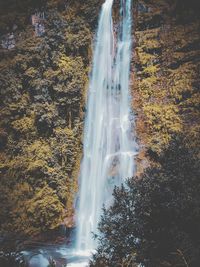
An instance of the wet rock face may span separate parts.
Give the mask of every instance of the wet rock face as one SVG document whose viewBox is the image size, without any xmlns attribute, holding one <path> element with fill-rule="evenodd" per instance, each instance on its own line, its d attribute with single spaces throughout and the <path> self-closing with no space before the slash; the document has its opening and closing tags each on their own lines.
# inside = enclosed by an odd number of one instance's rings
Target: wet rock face
<svg viewBox="0 0 200 267">
<path fill-rule="evenodd" d="M 200 44 L 199 19 L 197 5 L 197 1 L 169 1 L 165 0 L 153 1 L 155 0 L 145 1 L 140 0 L 134 8 L 135 16 L 135 39 L 134 68 L 134 104 L 137 115 L 137 132 L 141 142 L 141 152 L 138 158 L 140 169 L 148 165 L 144 151 L 146 151 L 154 157 L 162 152 L 163 148 L 167 147 L 174 137 L 183 134 L 189 146 L 199 146 L 198 136 L 199 134 L 199 114 L 198 105 L 200 99 L 199 94 L 199 90 Z"/>
<path fill-rule="evenodd" d="M 0 198 L 0 222 L 2 230 L 35 235 L 48 229 L 53 229 L 73 216 L 73 208 L 74 196 L 77 189 L 77 181 L 80 164 L 82 149 L 83 115 L 91 50 L 92 37 L 101 1 L 65 1 L 33 1 L 14 1 L 10 0 L 9 3 L 1 2 L 0 21 L 1 36 L 8 34 L 14 24 L 15 45 L 11 50 L 0 46 L 0 100 L 0 157 L 1 161 L 0 168 L 1 183 Z M 35 34 L 39 24 L 33 26 L 33 13 L 38 16 L 45 30 L 40 34 Z"/>
</svg>

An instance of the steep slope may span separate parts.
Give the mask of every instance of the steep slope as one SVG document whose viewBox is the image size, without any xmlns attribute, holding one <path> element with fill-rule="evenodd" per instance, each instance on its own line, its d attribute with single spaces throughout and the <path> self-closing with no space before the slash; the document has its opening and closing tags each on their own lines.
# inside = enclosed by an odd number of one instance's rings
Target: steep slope
<svg viewBox="0 0 200 267">
<path fill-rule="evenodd" d="M 0 156 L 1 160 L 0 169 L 1 180 L 0 203 L 0 217 L 1 231 L 12 232 L 34 235 L 46 230 L 55 228 L 61 224 L 72 226 L 73 222 L 73 208 L 74 196 L 77 189 L 77 183 L 82 147 L 82 126 L 85 97 L 88 75 L 93 31 L 95 27 L 100 6 L 100 1 L 85 1 L 83 5 L 80 1 L 28 1 L 11 1 L 1 1 L 0 16 L 1 44 L 0 53 L 1 60 L 0 65 L 1 72 L 0 77 L 1 93 L 0 114 Z"/>
<path fill-rule="evenodd" d="M 77 190 L 77 180 L 82 150 L 82 135 L 85 98 L 91 59 L 91 44 L 102 0 L 73 1 L 69 0 L 34 1 L 16 0 L 6 0 L 0 2 L 0 30 L 1 34 L 0 63 L 0 174 L 1 178 L 0 201 L 0 220 L 1 230 L 5 232 L 14 232 L 32 235 L 54 228 L 64 223 L 68 226 L 72 225 L 74 195 Z M 199 89 L 200 43 L 198 7 L 198 1 L 164 0 L 139 0 L 134 2 L 134 30 L 133 34 L 134 50 L 132 65 L 132 79 L 133 105 L 137 120 L 136 129 L 140 151 L 138 158 L 138 174 L 161 154 L 175 136 L 183 135 L 185 140 L 189 147 L 199 148 Z M 41 20 L 39 25 L 32 25 L 31 15 L 35 15 Z M 117 20 L 118 12 L 118 2 L 114 14 Z"/>
<path fill-rule="evenodd" d="M 137 113 L 137 132 L 141 142 L 141 151 L 138 158 L 139 168 L 139 172 L 148 165 L 147 155 L 154 159 L 162 153 L 162 150 L 168 147 L 171 140 L 178 135 L 183 135 L 188 146 L 199 147 L 199 105 L 200 101 L 199 88 L 200 56 L 200 27 L 198 1 L 178 1 L 156 0 L 144 1 L 141 0 L 136 2 L 135 13 L 135 33 L 134 74 L 133 92 L 135 100 L 133 104 Z"/>
</svg>

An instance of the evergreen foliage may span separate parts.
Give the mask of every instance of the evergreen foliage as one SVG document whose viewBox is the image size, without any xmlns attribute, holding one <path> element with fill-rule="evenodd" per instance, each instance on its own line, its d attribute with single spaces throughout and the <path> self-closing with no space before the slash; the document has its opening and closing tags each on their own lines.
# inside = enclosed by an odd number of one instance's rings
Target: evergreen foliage
<svg viewBox="0 0 200 267">
<path fill-rule="evenodd" d="M 195 267 L 199 267 L 200 257 L 200 198 L 199 194 L 200 186 L 199 180 L 200 174 L 200 166 L 199 161 L 196 157 L 196 152 L 187 149 L 183 141 L 174 141 L 158 160 L 160 166 L 147 169 L 141 177 L 135 177 L 128 180 L 126 184 L 114 189 L 114 203 L 109 209 L 105 209 L 99 227 L 100 233 L 98 250 L 90 266 L 134 266 L 134 263 L 126 263 L 132 258 L 136 263 L 146 267 L 188 266 Z"/>
</svg>

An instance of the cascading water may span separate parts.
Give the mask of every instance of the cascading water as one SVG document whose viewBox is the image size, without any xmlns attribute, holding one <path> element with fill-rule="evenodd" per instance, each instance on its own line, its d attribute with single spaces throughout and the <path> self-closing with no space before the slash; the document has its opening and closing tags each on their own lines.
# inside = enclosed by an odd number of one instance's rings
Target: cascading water
<svg viewBox="0 0 200 267">
<path fill-rule="evenodd" d="M 109 206 L 112 200 L 112 192 L 115 185 L 118 185 L 127 178 L 133 176 L 134 170 L 134 157 L 136 150 L 133 133 L 133 126 L 134 118 L 131 110 L 129 86 L 130 65 L 131 57 L 131 26 L 132 22 L 131 15 L 131 0 L 121 0 L 120 22 L 118 30 L 118 37 L 116 41 L 113 28 L 112 11 L 113 0 L 106 0 L 103 5 L 100 17 L 94 55 L 92 72 L 89 87 L 88 93 L 87 114 L 85 123 L 83 160 L 81 168 L 80 179 L 81 180 L 79 206 L 77 212 L 77 228 L 76 247 L 77 251 L 93 251 L 96 247 L 96 242 L 93 238 L 92 233 L 97 233 L 98 224 L 102 211 L 103 204 Z"/>
</svg>

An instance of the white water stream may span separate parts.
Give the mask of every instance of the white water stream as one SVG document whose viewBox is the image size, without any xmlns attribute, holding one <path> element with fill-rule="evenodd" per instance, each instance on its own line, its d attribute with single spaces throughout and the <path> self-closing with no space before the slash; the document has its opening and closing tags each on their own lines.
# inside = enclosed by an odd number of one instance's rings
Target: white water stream
<svg viewBox="0 0 200 267">
<path fill-rule="evenodd" d="M 132 0 L 121 0 L 120 17 L 120 21 L 114 33 L 112 17 L 112 10 L 113 0 L 106 0 L 102 8 L 99 23 L 97 37 L 95 45 L 93 64 L 88 93 L 87 114 L 85 122 L 84 143 L 84 152 L 80 175 L 80 194 L 79 205 L 77 211 L 77 224 L 76 247 L 65 245 L 44 246 L 40 248 L 36 248 L 28 249 L 23 252 L 31 267 L 45 267 L 49 266 L 48 258 L 51 257 L 58 261 L 67 262 L 67 267 L 83 267 L 87 266 L 92 252 L 96 249 L 97 245 L 93 237 L 92 233 L 98 234 L 98 225 L 102 211 L 103 204 L 109 206 L 112 202 L 112 192 L 115 185 L 120 185 L 127 177 L 132 177 L 135 171 L 134 166 L 134 157 L 137 152 L 137 147 L 134 140 L 134 118 L 131 108 L 131 95 L 129 87 L 129 80 L 132 42 L 131 33 L 132 19 L 131 4 Z"/>
<path fill-rule="evenodd" d="M 126 178 L 134 176 L 134 156 L 136 153 L 136 147 L 133 134 L 134 118 L 131 108 L 131 94 L 129 88 L 130 67 L 132 42 L 131 33 L 132 19 L 131 0 L 121 0 L 120 21 L 117 27 L 117 33 L 114 34 L 112 15 L 113 0 L 106 0 L 102 7 L 95 46 L 92 70 L 89 86 L 88 93 L 87 111 L 85 123 L 83 160 L 82 161 L 80 176 L 80 193 L 79 204 L 77 212 L 77 225 L 76 248 L 77 253 L 81 252 L 86 253 L 95 250 L 97 241 L 93 239 L 92 233 L 96 234 L 99 220 L 102 213 L 102 207 L 104 203 L 108 207 L 112 201 L 112 192 L 115 185 L 120 185 Z"/>
</svg>

